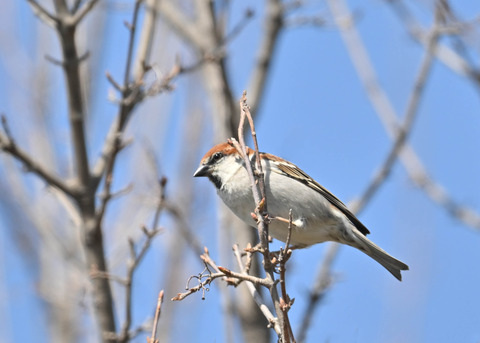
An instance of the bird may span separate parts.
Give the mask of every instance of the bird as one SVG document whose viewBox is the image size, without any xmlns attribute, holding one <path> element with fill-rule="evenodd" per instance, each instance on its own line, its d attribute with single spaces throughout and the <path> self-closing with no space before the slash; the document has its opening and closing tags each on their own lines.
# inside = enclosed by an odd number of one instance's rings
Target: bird
<svg viewBox="0 0 480 343">
<path fill-rule="evenodd" d="M 363 252 L 379 263 L 401 282 L 402 278 L 401 271 L 408 270 L 409 266 L 390 255 L 366 237 L 370 232 L 367 228 L 347 207 L 344 203 L 293 163 L 269 153 L 259 153 L 264 176 L 265 194 L 268 208 L 269 224 L 268 232 L 270 236 L 283 242 L 287 242 L 290 209 L 292 216 L 291 223 L 290 242 L 295 248 L 305 248 L 315 244 L 331 241 L 351 246 Z M 193 177 L 206 177 L 215 185 L 218 195 L 229 209 L 238 217 L 249 226 L 256 227 L 257 223 L 252 214 L 256 206 L 254 201 L 252 188 L 244 160 L 230 141 L 218 144 L 211 148 L 203 157 L 198 168 L 194 173 Z M 246 151 L 250 161 L 255 161 L 255 151 L 246 146 Z"/>
</svg>

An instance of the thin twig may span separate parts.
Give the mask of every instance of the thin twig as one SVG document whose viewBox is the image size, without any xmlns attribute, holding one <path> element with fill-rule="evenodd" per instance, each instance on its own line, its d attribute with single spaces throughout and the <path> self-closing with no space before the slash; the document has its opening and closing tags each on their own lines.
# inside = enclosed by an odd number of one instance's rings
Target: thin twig
<svg viewBox="0 0 480 343">
<path fill-rule="evenodd" d="M 86 2 L 79 8 L 74 13 L 72 19 L 72 25 L 76 25 L 81 22 L 84 17 L 90 12 L 98 1 L 99 0 L 90 0 Z"/>
<path fill-rule="evenodd" d="M 141 80 L 134 81 L 134 83 L 127 86 L 131 91 L 125 90 L 125 86 L 122 86 L 117 82 L 113 78 L 108 72 L 106 76 L 114 88 L 122 92 L 122 98 L 120 101 L 120 109 L 116 119 L 111 125 L 110 129 L 101 152 L 100 156 L 96 162 L 92 171 L 93 187 L 97 188 L 103 177 L 109 174 L 110 170 L 113 171 L 113 161 L 116 157 L 123 147 L 121 138 L 133 110 L 138 102 L 142 101 L 145 97 L 157 95 L 164 91 L 172 89 L 171 82 L 178 76 L 184 72 L 188 72 L 189 70 L 184 69 L 176 63 L 170 72 L 163 78 L 159 79 L 149 87 L 143 90 L 139 88 L 142 84 Z"/>
<path fill-rule="evenodd" d="M 125 279 L 125 314 L 126 318 L 119 336 L 118 342 L 125 343 L 130 340 L 130 336 L 129 336 L 132 319 L 132 290 L 134 275 L 140 263 L 143 259 L 146 253 L 150 247 L 154 237 L 161 231 L 157 229 L 153 229 L 150 231 L 143 226 L 142 230 L 146 237 L 146 238 L 139 252 L 137 254 L 135 251 L 134 242 L 131 240 L 129 240 L 130 252 L 131 256 L 129 262 L 128 261 L 127 275 Z"/>
<path fill-rule="evenodd" d="M 390 173 L 402 150 L 411 132 L 415 118 L 418 113 L 419 106 L 425 87 L 426 82 L 430 74 L 434 60 L 434 54 L 437 43 L 439 39 L 438 22 L 435 22 L 430 30 L 427 47 L 413 86 L 407 105 L 402 126 L 398 128 L 395 139 L 387 156 L 379 171 L 368 185 L 361 198 L 361 202 L 355 203 L 354 212 L 358 213 L 367 204 Z"/>
<path fill-rule="evenodd" d="M 158 297 L 156 310 L 155 313 L 154 320 L 152 328 L 152 332 L 151 336 L 147 339 L 147 343 L 158 343 L 159 341 L 156 337 L 158 323 L 161 313 L 161 307 L 163 300 L 164 295 L 164 291 L 162 290 L 161 290 Z"/>
<path fill-rule="evenodd" d="M 5 133 L 0 132 L 0 149 L 6 152 L 19 161 L 24 165 L 26 171 L 34 173 L 41 179 L 46 182 L 49 186 L 57 188 L 74 199 L 78 194 L 78 189 L 66 184 L 65 181 L 51 171 L 44 168 L 41 164 L 36 161 L 26 152 L 17 146 L 8 128 L 6 120 L 4 116 L 2 116 L 2 122 Z"/>
<path fill-rule="evenodd" d="M 468 78 L 478 87 L 480 84 L 480 70 L 457 52 L 453 49 L 443 43 L 439 43 L 434 51 L 437 58 L 448 67 L 457 73 Z M 428 35 L 424 29 L 418 24 L 408 9 L 404 4 L 404 1 L 398 0 L 388 1 L 395 13 L 404 24 L 410 35 L 414 40 L 426 47 L 428 46 Z"/>
<path fill-rule="evenodd" d="M 260 44 L 257 51 L 254 68 L 252 71 L 248 86 L 251 107 L 254 115 L 258 113 L 268 77 L 272 65 L 272 61 L 277 54 L 276 53 L 280 35 L 284 26 L 285 4 L 280 0 L 268 0 L 266 3 L 266 16 L 265 16 L 263 33 Z"/>
<path fill-rule="evenodd" d="M 126 90 L 123 92 L 127 92 L 129 87 L 129 81 L 131 76 L 130 71 L 132 67 L 132 63 L 134 48 L 135 39 L 135 35 L 137 27 L 137 22 L 141 4 L 142 4 L 143 0 L 136 0 L 135 2 L 133 18 L 131 23 L 129 27 L 129 31 L 130 35 L 128 48 L 127 53 L 127 58 L 125 68 L 123 87 Z M 123 97 L 126 98 L 126 96 Z"/>
<path fill-rule="evenodd" d="M 225 45 L 235 39 L 248 24 L 252 19 L 254 16 L 254 11 L 251 9 L 247 8 L 239 22 L 232 28 L 230 32 L 226 34 L 223 40 L 223 44 L 221 45 Z"/>
<path fill-rule="evenodd" d="M 285 340 L 287 342 L 296 342 L 294 336 L 292 328 L 290 323 L 288 319 L 288 312 L 292 305 L 293 305 L 294 299 L 290 300 L 286 288 L 286 270 L 285 266 L 292 253 L 292 250 L 289 250 L 291 236 L 293 224 L 292 222 L 293 218 L 292 213 L 292 209 L 289 210 L 288 229 L 287 238 L 285 243 L 285 247 L 280 250 L 278 261 L 280 278 L 280 284 L 282 296 L 281 303 L 281 307 L 284 314 Z"/>
<path fill-rule="evenodd" d="M 152 48 L 157 19 L 157 8 L 156 3 L 160 2 L 156 0 L 145 0 L 145 14 L 141 32 L 137 49 L 137 55 L 134 63 L 133 70 L 133 79 L 140 79 L 145 72 L 149 63 L 151 50 Z"/>
<path fill-rule="evenodd" d="M 239 283 L 233 281 L 234 279 L 229 277 L 226 272 L 221 270 L 211 258 L 207 247 L 204 247 L 204 253 L 200 255 L 200 257 L 205 265 L 205 269 L 197 275 L 191 275 L 187 281 L 186 290 L 188 291 L 183 293 L 178 293 L 176 297 L 172 298 L 172 301 L 177 301 L 182 300 L 189 295 L 202 290 L 202 300 L 206 299 L 205 298 L 205 292 L 210 290 L 206 286 L 210 285 L 213 280 L 217 278 L 222 277 L 228 284 L 236 286 Z M 197 286 L 190 288 L 189 284 L 192 279 L 196 279 L 200 282 Z M 209 266 L 213 268 L 217 273 L 212 273 L 209 268 Z M 205 278 L 205 281 L 201 281 Z"/>
<path fill-rule="evenodd" d="M 117 91 L 122 92 L 124 91 L 124 88 L 115 80 L 111 74 L 107 71 L 105 74 L 107 79 Z"/>
<path fill-rule="evenodd" d="M 53 15 L 47 11 L 44 7 L 40 5 L 37 1 L 33 0 L 27 0 L 31 7 L 35 15 L 39 17 L 45 24 L 55 29 L 58 24 L 58 18 Z"/>
<path fill-rule="evenodd" d="M 131 256 L 128 264 L 125 288 L 126 297 L 125 295 L 125 314 L 126 318 L 119 336 L 119 342 L 123 342 L 125 343 L 129 341 L 131 337 L 129 336 L 132 319 L 132 290 L 134 274 L 136 271 L 138 266 L 144 257 L 150 247 L 153 240 L 160 231 L 158 228 L 161 213 L 162 213 L 165 196 L 165 188 L 167 181 L 163 176 L 159 181 L 159 193 L 157 205 L 150 230 L 145 227 L 142 227 L 142 231 L 146 238 L 139 252 L 136 254 L 134 242 L 130 239 L 129 242 Z"/>
<path fill-rule="evenodd" d="M 200 255 L 201 258 L 203 262 L 212 267 L 215 271 L 220 272 L 220 270 L 219 268 L 210 256 L 209 251 L 207 247 L 204 247 L 204 253 Z"/>
<path fill-rule="evenodd" d="M 121 88 L 122 90 L 122 102 L 117 119 L 114 123 L 111 130 L 113 133 L 107 136 L 104 146 L 109 147 L 108 151 L 104 148 L 102 151 L 102 156 L 100 160 L 102 163 L 100 166 L 96 165 L 92 172 L 92 187 L 95 191 L 103 177 L 104 179 L 103 196 L 103 200 L 96 211 L 96 219 L 99 224 L 102 220 L 107 206 L 110 199 L 111 189 L 116 158 L 118 154 L 124 146 L 122 143 L 122 134 L 131 113 L 136 103 L 130 104 L 125 104 L 124 100 L 130 96 L 135 90 L 129 85 L 131 59 L 133 55 L 133 50 L 136 26 L 139 14 L 141 0 L 137 0 L 135 4 L 130 32 L 129 41 L 123 86 L 121 87 L 107 74 L 107 78 L 111 81 L 115 88 Z"/>
<path fill-rule="evenodd" d="M 235 278 L 239 280 L 246 281 L 250 282 L 256 285 L 260 285 L 265 287 L 269 289 L 269 288 L 273 287 L 274 283 L 271 280 L 257 277 L 248 274 L 238 273 L 223 267 L 219 266 L 219 270 L 226 275 L 226 276 Z"/>
<path fill-rule="evenodd" d="M 218 278 L 224 277 L 226 275 L 225 274 L 221 272 L 219 273 L 215 273 L 211 274 L 207 277 L 205 281 L 201 281 L 197 286 L 190 288 L 188 288 L 186 292 L 180 293 L 178 293 L 175 297 L 170 300 L 174 301 L 180 301 L 192 294 L 201 290 L 204 292 L 209 290 L 206 286 L 210 285 L 212 281 Z M 205 299 L 205 295 L 203 292 L 202 299 L 203 300 Z"/>
<path fill-rule="evenodd" d="M 266 306 L 262 297 L 253 284 L 247 281 L 246 286 L 255 302 L 262 312 L 267 320 L 273 327 L 277 334 L 277 335 L 281 335 L 281 329 L 276 319 L 269 309 L 267 305 Z M 239 267 L 242 274 L 248 275 L 246 268 L 243 264 L 241 258 L 241 254 L 238 245 L 234 243 L 233 250 Z"/>
<path fill-rule="evenodd" d="M 205 38 L 200 30 L 198 30 L 198 22 L 190 18 L 180 10 L 178 2 L 172 1 L 158 1 L 157 6 L 160 14 L 172 28 L 175 33 L 188 43 L 200 50 L 206 50 L 205 45 Z"/>
<path fill-rule="evenodd" d="M 126 286 L 128 282 L 126 279 L 114 274 L 107 272 L 94 269 L 93 269 L 91 270 L 90 271 L 90 275 L 89 275 L 92 279 L 99 278 L 110 280 L 118 283 L 123 286 Z"/>
</svg>

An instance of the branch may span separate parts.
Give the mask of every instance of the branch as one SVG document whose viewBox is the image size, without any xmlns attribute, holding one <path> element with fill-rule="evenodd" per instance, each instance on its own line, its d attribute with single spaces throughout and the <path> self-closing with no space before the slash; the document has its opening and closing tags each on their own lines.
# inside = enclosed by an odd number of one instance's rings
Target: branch
<svg viewBox="0 0 480 343">
<path fill-rule="evenodd" d="M 205 267 L 203 271 L 197 275 L 193 275 L 188 279 L 187 284 L 185 288 L 188 291 L 183 293 L 178 293 L 176 297 L 172 298 L 172 301 L 177 301 L 182 300 L 186 297 L 202 289 L 202 300 L 206 299 L 205 298 L 205 292 L 209 290 L 208 285 L 214 280 L 219 277 L 223 277 L 228 284 L 237 286 L 227 276 L 216 264 L 210 257 L 208 248 L 204 246 L 204 253 L 200 255 Z M 196 286 L 191 288 L 189 286 L 190 281 L 195 278 L 200 283 Z M 210 270 L 209 267 L 210 265 L 216 272 L 214 275 Z M 206 281 L 202 281 L 205 277 Z"/>
<path fill-rule="evenodd" d="M 145 96 L 141 88 L 143 84 L 143 78 L 146 71 L 144 67 L 143 72 L 135 73 L 134 80 L 130 83 L 130 75 L 132 64 L 136 65 L 140 64 L 144 66 L 146 62 L 148 48 L 138 53 L 136 62 L 132 62 L 135 37 L 135 33 L 137 29 L 137 23 L 140 10 L 141 0 L 136 0 L 134 10 L 132 17 L 132 23 L 127 25 L 130 33 L 123 82 L 123 86 L 120 86 L 107 72 L 107 78 L 122 95 L 119 111 L 115 120 L 111 125 L 102 149 L 101 154 L 92 170 L 92 188 L 97 189 L 102 179 L 105 178 L 105 184 L 109 183 L 108 179 L 113 173 L 116 157 L 123 147 L 122 139 L 123 133 L 130 117 L 135 107 Z M 148 32 L 153 29 L 153 23 L 145 18 L 145 23 L 148 27 L 143 30 Z M 153 34 L 149 34 L 143 39 L 153 40 Z M 170 82 L 171 78 L 162 83 L 162 86 L 168 87 L 164 84 Z M 147 47 L 151 45 L 151 42 L 143 42 Z M 105 190 L 108 191 L 109 185 L 105 185 Z"/>
<path fill-rule="evenodd" d="M 397 129 L 396 138 L 382 166 L 368 186 L 361 198 L 361 202 L 355 203 L 355 208 L 354 212 L 360 212 L 373 196 L 381 185 L 390 174 L 392 169 L 412 130 L 413 123 L 418 112 L 420 101 L 422 97 L 426 82 L 429 76 L 434 59 L 434 54 L 439 38 L 439 24 L 436 20 L 429 33 L 428 44 L 418 73 L 414 83 L 406 109 L 402 126 Z"/>
<path fill-rule="evenodd" d="M 268 308 L 268 306 L 264 302 L 263 298 L 252 283 L 247 281 L 246 286 L 255 302 L 258 306 L 264 315 L 267 320 L 273 327 L 277 335 L 281 335 L 281 328 L 279 325 L 277 320 Z M 234 253 L 236 257 L 238 265 L 242 274 L 248 275 L 247 271 L 241 260 L 241 256 L 238 245 L 236 243 L 233 247 Z"/>
<path fill-rule="evenodd" d="M 225 275 L 225 274 L 221 272 L 219 273 L 215 273 L 213 274 L 211 273 L 207 276 L 205 281 L 200 281 L 205 277 L 203 274 L 199 274 L 199 276 L 195 277 L 199 280 L 199 284 L 197 286 L 189 288 L 187 282 L 187 288 L 186 286 L 187 291 L 183 293 L 178 293 L 175 297 L 170 300 L 175 301 L 180 301 L 187 297 L 188 296 L 201 290 L 202 290 L 202 300 L 206 299 L 205 298 L 205 292 L 210 290 L 206 287 L 210 285 L 212 281 L 218 278 L 226 276 Z M 191 279 L 190 277 L 189 282 Z"/>
<path fill-rule="evenodd" d="M 198 28 L 198 23 L 185 15 L 177 6 L 178 2 L 170 0 L 157 1 L 158 10 L 160 14 L 172 28 L 174 32 L 191 45 L 200 50 L 206 50 L 205 45 L 205 39 L 202 32 Z"/>
<path fill-rule="evenodd" d="M 480 71 L 454 50 L 446 45 L 441 43 L 439 43 L 435 50 L 435 54 L 438 59 L 448 67 L 457 73 L 468 78 L 478 86 L 480 85 Z M 428 35 L 415 20 L 402 1 L 398 0 L 393 0 L 389 2 L 396 15 L 397 15 L 404 24 L 412 38 L 419 43 L 427 47 L 428 45 Z"/>
<path fill-rule="evenodd" d="M 293 305 L 294 299 L 290 299 L 287 293 L 286 286 L 286 275 L 285 277 L 286 269 L 286 263 L 292 254 L 292 250 L 289 248 L 291 236 L 292 226 L 293 226 L 292 222 L 293 218 L 292 213 L 292 209 L 289 210 L 288 231 L 287 237 L 284 249 L 280 249 L 278 260 L 278 266 L 280 277 L 280 282 L 282 295 L 282 299 L 280 301 L 281 308 L 284 314 L 284 321 L 283 325 L 285 329 L 285 339 L 287 342 L 291 341 L 295 341 L 293 332 L 290 323 L 288 319 L 288 312 L 292 305 Z"/>
<path fill-rule="evenodd" d="M 156 4 L 162 1 L 154 0 L 146 0 L 145 7 L 146 11 L 144 20 L 137 49 L 137 55 L 134 63 L 133 76 L 134 79 L 141 79 L 145 71 L 146 67 L 149 62 L 156 24 L 157 14 L 157 8 Z"/>
<path fill-rule="evenodd" d="M 68 185 L 59 177 L 52 172 L 47 170 L 30 156 L 29 154 L 17 146 L 8 128 L 6 118 L 2 115 L 2 123 L 5 134 L 0 131 L 0 150 L 4 151 L 22 163 L 27 171 L 32 172 L 44 181 L 50 186 L 57 188 L 66 194 L 72 197 L 77 197 L 78 191 Z"/>
<path fill-rule="evenodd" d="M 229 33 L 227 33 L 223 39 L 223 43 L 222 46 L 224 46 L 228 43 L 235 39 L 248 24 L 252 19 L 254 16 L 254 11 L 248 8 L 244 11 L 244 13 L 242 17 L 239 22 L 235 25 L 234 26 Z"/>
<path fill-rule="evenodd" d="M 161 311 L 161 307 L 163 300 L 164 295 L 164 291 L 162 290 L 161 290 L 158 297 L 157 306 L 156 308 L 154 320 L 152 328 L 152 332 L 151 337 L 147 338 L 147 343 L 159 343 L 159 341 L 156 337 L 156 333 L 159 319 L 160 317 Z"/>
<path fill-rule="evenodd" d="M 69 118 L 75 170 L 79 185 L 84 193 L 89 192 L 90 180 L 89 163 L 84 125 L 85 111 L 83 90 L 79 67 L 80 59 L 77 49 L 76 42 L 76 25 L 72 23 L 64 0 L 55 0 L 55 5 L 59 22 L 57 30 L 59 34 L 63 58 L 63 67 L 66 78 L 68 97 L 68 104 Z M 82 207 L 89 207 L 88 212 L 93 211 L 93 194 L 91 191 L 88 195 L 90 198 L 89 204 L 83 204 Z"/>
<path fill-rule="evenodd" d="M 58 18 L 51 14 L 35 0 L 27 0 L 31 7 L 35 15 L 47 25 L 53 28 L 56 28 L 58 23 Z"/>
<path fill-rule="evenodd" d="M 58 21 L 57 30 L 61 45 L 64 64 L 63 65 L 66 80 L 68 100 L 68 108 L 74 164 L 76 175 L 76 180 L 81 193 L 76 199 L 81 215 L 81 231 L 83 238 L 83 247 L 85 251 L 87 268 L 91 271 L 97 270 L 108 274 L 103 243 L 103 235 L 101 222 L 96 220 L 95 205 L 95 190 L 92 186 L 84 124 L 85 114 L 84 97 L 79 67 L 80 60 L 76 44 L 76 23 L 72 21 L 72 17 L 69 12 L 66 0 L 54 0 Z M 94 308 L 95 321 L 100 331 L 102 342 L 112 342 L 111 334 L 116 332 L 112 295 L 109 280 L 105 278 L 92 278 L 92 301 Z"/>
<path fill-rule="evenodd" d="M 76 10 L 72 18 L 72 21 L 73 25 L 78 25 L 85 16 L 91 11 L 98 1 L 99 0 L 90 0 L 83 4 L 84 5 L 77 10 Z"/>
<path fill-rule="evenodd" d="M 115 159 L 118 154 L 125 146 L 122 141 L 123 133 L 133 110 L 136 105 L 146 97 L 156 95 L 166 90 L 172 90 L 171 82 L 184 71 L 191 71 L 175 64 L 169 73 L 163 78 L 158 80 L 145 90 L 139 89 L 143 82 L 139 80 L 134 81 L 134 84 L 128 84 L 126 89 L 130 88 L 130 91 L 124 91 L 125 87 L 120 86 L 107 72 L 107 77 L 117 90 L 121 90 L 123 95 L 120 104 L 120 109 L 116 119 L 111 125 L 103 146 L 100 156 L 92 169 L 93 188 L 97 189 L 102 179 L 113 173 Z"/>
<path fill-rule="evenodd" d="M 274 286 L 274 282 L 272 280 L 256 277 L 248 274 L 238 273 L 223 267 L 219 266 L 219 270 L 226 275 L 226 276 L 235 278 L 242 281 L 247 281 L 252 283 L 253 284 L 263 286 L 267 288 L 270 288 Z"/>
<path fill-rule="evenodd" d="M 126 343 L 130 340 L 130 330 L 132 319 L 132 289 L 134 273 L 148 250 L 154 238 L 160 231 L 153 226 L 152 230 L 150 232 L 147 228 L 143 227 L 142 230 L 146 237 L 146 239 L 141 248 L 139 253 L 136 254 L 134 240 L 129 239 L 130 252 L 131 256 L 128 264 L 127 275 L 125 279 L 126 296 L 125 299 L 125 312 L 126 318 L 117 342 Z M 160 207 L 157 208 L 157 214 L 161 211 Z M 157 215 L 155 215 L 156 219 Z"/>
<path fill-rule="evenodd" d="M 264 27 L 263 34 L 259 48 L 258 48 L 256 60 L 248 86 L 250 97 L 250 102 L 253 114 L 256 115 L 258 111 L 269 73 L 273 58 L 275 54 L 279 36 L 284 24 L 284 12 L 285 8 L 281 0 L 268 0 L 266 4 L 266 16 L 264 22 Z"/>
<path fill-rule="evenodd" d="M 150 247 L 153 240 L 160 231 L 158 228 L 161 214 L 164 209 L 165 195 L 165 189 L 167 180 L 164 176 L 159 181 L 159 190 L 157 206 L 152 221 L 151 228 L 149 231 L 146 227 L 142 227 L 142 230 L 146 238 L 146 239 L 141 248 L 139 253 L 136 253 L 134 243 L 130 238 L 129 241 L 130 253 L 131 257 L 128 263 L 128 266 L 125 287 L 126 287 L 125 308 L 125 314 L 126 318 L 121 331 L 118 341 L 121 343 L 126 343 L 131 340 L 130 331 L 132 319 L 132 289 L 134 273 L 136 272 L 137 268 Z"/>
</svg>

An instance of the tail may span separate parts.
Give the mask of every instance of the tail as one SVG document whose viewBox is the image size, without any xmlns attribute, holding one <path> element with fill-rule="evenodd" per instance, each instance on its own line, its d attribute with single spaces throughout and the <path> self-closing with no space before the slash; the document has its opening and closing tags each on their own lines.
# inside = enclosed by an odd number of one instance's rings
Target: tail
<svg viewBox="0 0 480 343">
<path fill-rule="evenodd" d="M 355 228 L 352 230 L 355 235 L 356 241 L 354 244 L 349 244 L 365 253 L 371 257 L 379 263 L 385 268 L 396 278 L 400 281 L 402 280 L 401 271 L 404 270 L 409 270 L 409 266 L 395 258 L 390 255 L 385 251 L 368 239 L 368 238 Z"/>
</svg>

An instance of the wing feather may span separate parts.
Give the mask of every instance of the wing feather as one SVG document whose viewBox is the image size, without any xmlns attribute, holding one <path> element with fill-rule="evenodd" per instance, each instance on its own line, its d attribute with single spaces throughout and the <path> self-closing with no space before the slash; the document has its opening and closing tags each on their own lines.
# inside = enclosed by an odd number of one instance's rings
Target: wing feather
<svg viewBox="0 0 480 343">
<path fill-rule="evenodd" d="M 274 161 L 277 166 L 283 173 L 283 174 L 304 184 L 321 194 L 324 197 L 333 205 L 344 214 L 361 233 L 365 235 L 369 234 L 370 232 L 356 216 L 348 209 L 346 205 L 342 202 L 328 190 L 313 179 L 306 173 L 296 166 L 288 162 L 280 161 Z"/>
</svg>

